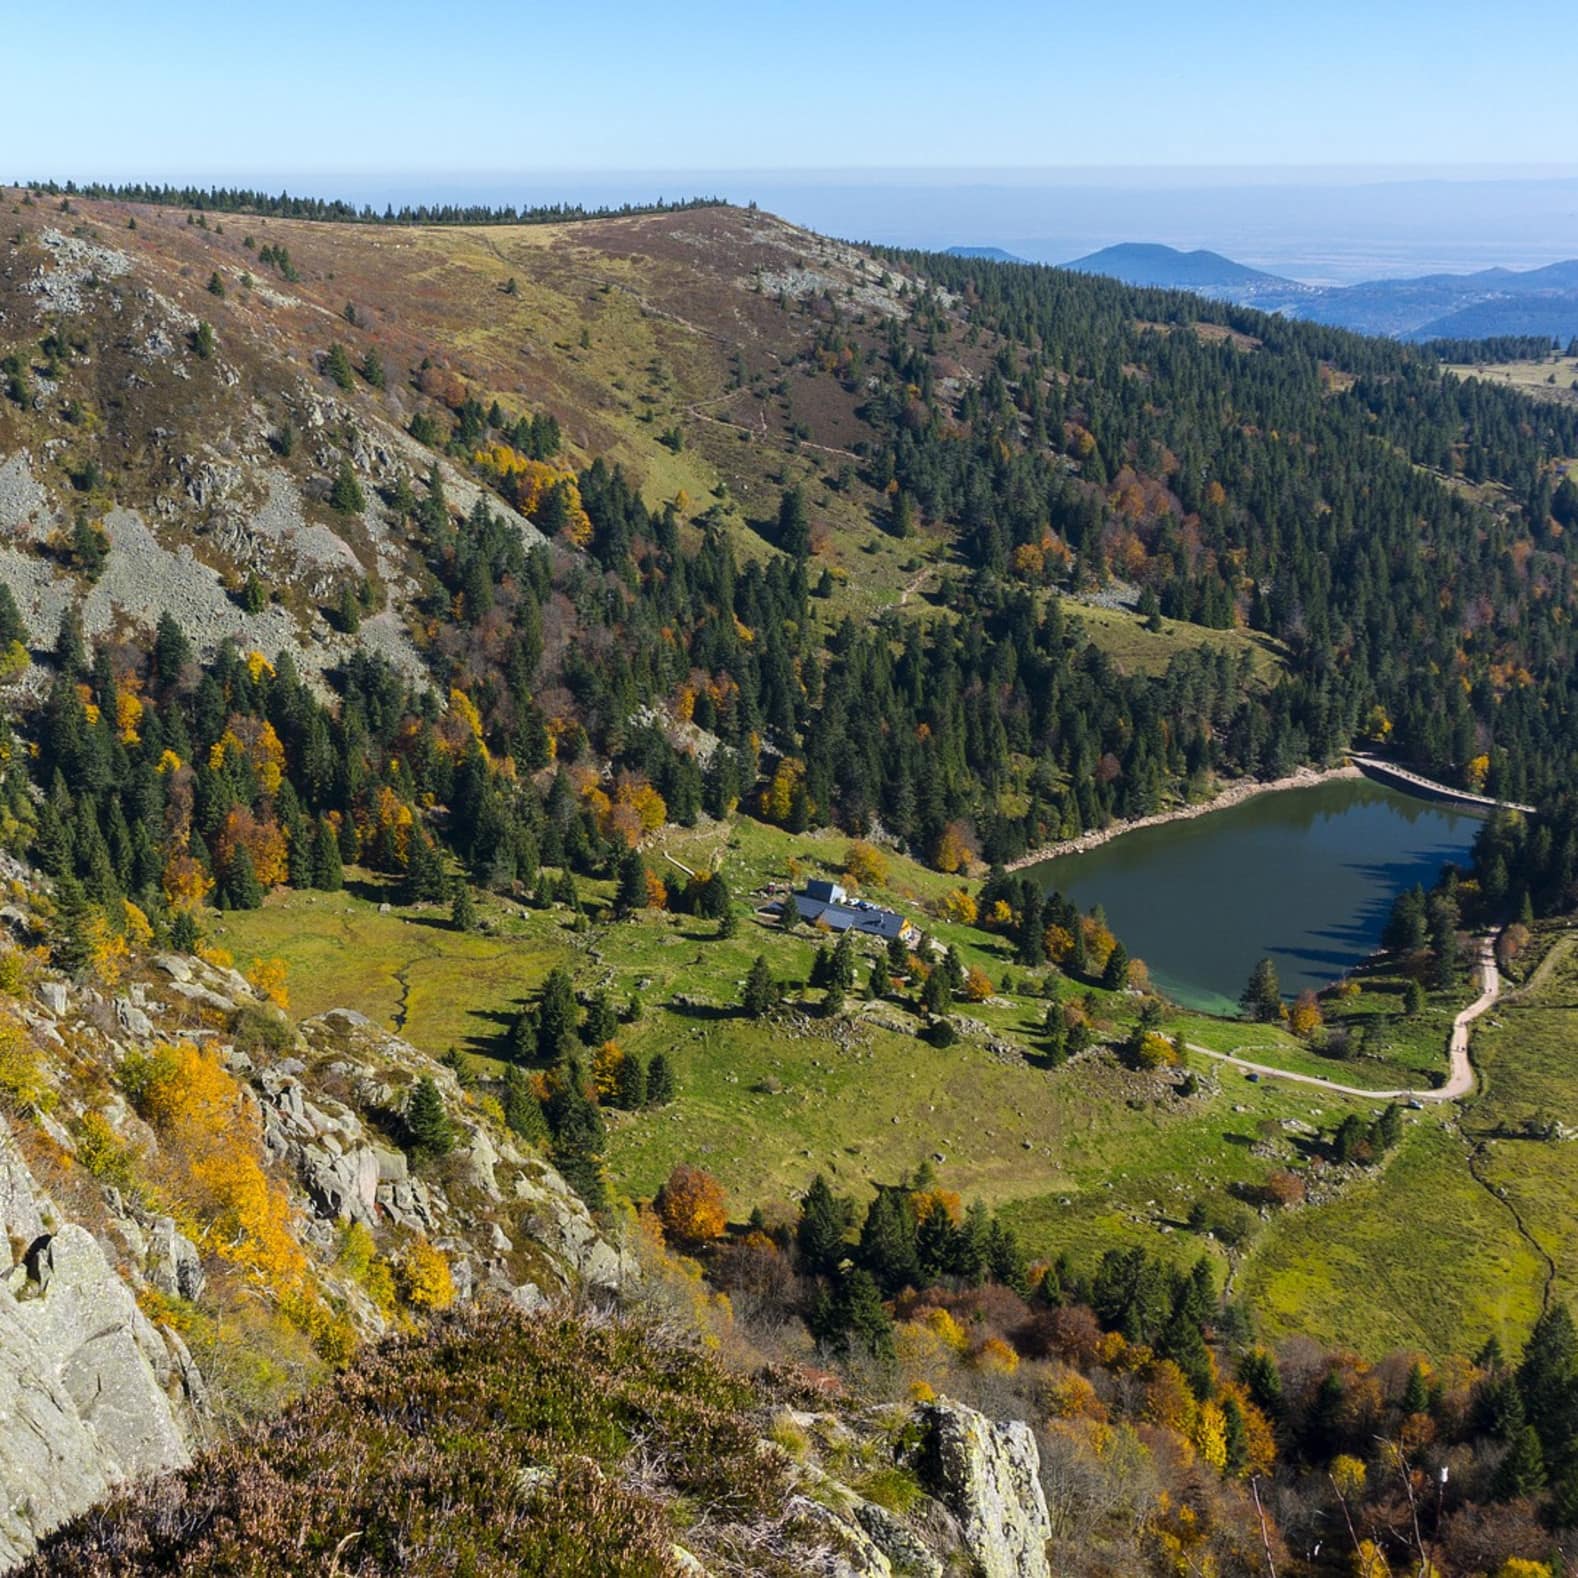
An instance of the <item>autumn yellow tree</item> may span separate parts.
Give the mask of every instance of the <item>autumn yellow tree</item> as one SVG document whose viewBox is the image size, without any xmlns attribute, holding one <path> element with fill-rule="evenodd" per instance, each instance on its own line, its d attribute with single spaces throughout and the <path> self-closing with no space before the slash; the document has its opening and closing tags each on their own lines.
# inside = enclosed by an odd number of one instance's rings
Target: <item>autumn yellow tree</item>
<svg viewBox="0 0 1578 1578">
<path fill-rule="evenodd" d="M 681 1163 L 674 1168 L 654 1202 L 658 1216 L 670 1238 L 682 1242 L 706 1242 L 721 1236 L 727 1225 L 726 1197 L 720 1183 L 703 1170 Z"/>
<path fill-rule="evenodd" d="M 986 1001 L 993 993 L 993 983 L 985 971 L 978 966 L 971 966 L 966 975 L 961 994 L 967 1002 L 978 1003 Z"/>
<path fill-rule="evenodd" d="M 888 865 L 885 855 L 875 846 L 864 840 L 851 841 L 845 853 L 844 862 L 844 874 L 858 884 L 867 885 L 879 885 L 887 881 Z"/>
<path fill-rule="evenodd" d="M 1321 1008 L 1313 990 L 1306 988 L 1298 996 L 1289 1014 L 1289 1029 L 1302 1039 L 1309 1039 L 1321 1027 L 1323 1020 Z"/>
<path fill-rule="evenodd" d="M 934 856 L 934 863 L 939 870 L 949 873 L 955 873 L 967 868 L 976 856 L 977 850 L 973 833 L 967 823 L 955 819 L 947 824 L 939 840 Z"/>
</svg>

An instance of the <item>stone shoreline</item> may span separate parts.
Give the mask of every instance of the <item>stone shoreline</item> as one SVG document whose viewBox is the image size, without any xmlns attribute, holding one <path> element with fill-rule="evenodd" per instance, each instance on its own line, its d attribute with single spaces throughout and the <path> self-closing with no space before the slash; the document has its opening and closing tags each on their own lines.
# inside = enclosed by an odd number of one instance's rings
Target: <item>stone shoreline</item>
<svg viewBox="0 0 1578 1578">
<path fill-rule="evenodd" d="M 1310 787 L 1336 779 L 1364 777 L 1362 771 L 1350 761 L 1341 766 L 1327 769 L 1300 768 L 1290 775 L 1271 781 L 1244 779 L 1233 781 L 1207 801 L 1178 807 L 1137 819 L 1116 821 L 1105 828 L 1090 830 L 1076 837 L 1045 846 L 1009 862 L 1005 869 L 1012 873 L 1062 856 L 1092 850 L 1121 835 L 1141 829 L 1199 817 L 1232 807 L 1264 793 Z"/>
</svg>

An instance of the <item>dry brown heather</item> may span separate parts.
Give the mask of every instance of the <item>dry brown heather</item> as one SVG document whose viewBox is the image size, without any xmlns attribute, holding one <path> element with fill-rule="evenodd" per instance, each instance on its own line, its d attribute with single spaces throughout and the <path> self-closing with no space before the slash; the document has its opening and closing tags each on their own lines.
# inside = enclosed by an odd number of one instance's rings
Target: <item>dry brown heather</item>
<svg viewBox="0 0 1578 1578">
<path fill-rule="evenodd" d="M 185 1471 L 139 1487 L 51 1537 L 22 1572 L 27 1577 L 230 1573 L 383 1575 L 456 1572 L 487 1578 L 539 1573 L 560 1578 L 667 1578 L 682 1571 L 672 1549 L 680 1539 L 718 1571 L 789 1575 L 771 1540 L 754 1538 L 780 1512 L 787 1478 L 783 1455 L 762 1444 L 749 1412 L 755 1394 L 711 1360 L 632 1321 L 587 1317 L 531 1318 L 500 1305 L 449 1316 L 426 1336 L 391 1340 L 263 1426 L 201 1457 Z M 706 1532 L 684 1529 L 686 1506 L 706 1509 Z"/>
</svg>

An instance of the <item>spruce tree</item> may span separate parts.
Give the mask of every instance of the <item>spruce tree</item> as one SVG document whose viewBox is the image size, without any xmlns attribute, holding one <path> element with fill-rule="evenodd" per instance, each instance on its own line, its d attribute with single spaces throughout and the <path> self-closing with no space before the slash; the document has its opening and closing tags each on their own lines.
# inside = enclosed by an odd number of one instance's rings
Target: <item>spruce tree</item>
<svg viewBox="0 0 1578 1578">
<path fill-rule="evenodd" d="M 666 1106 L 674 1100 L 678 1093 L 677 1082 L 666 1055 L 660 1051 L 654 1055 L 647 1070 L 646 1106 L 652 1108 Z"/>
<path fill-rule="evenodd" d="M 437 902 L 447 896 L 448 884 L 443 858 L 435 841 L 418 826 L 410 830 L 407 853 L 407 865 L 401 893 L 404 903 Z"/>
<path fill-rule="evenodd" d="M 456 878 L 451 909 L 451 924 L 456 931 L 469 933 L 477 930 L 479 918 L 477 908 L 469 885 L 464 878 Z"/>
<path fill-rule="evenodd" d="M 921 993 L 921 1007 L 927 1014 L 940 1017 L 947 1014 L 952 1005 L 952 996 L 945 971 L 939 966 L 932 969 L 923 985 Z"/>
<path fill-rule="evenodd" d="M 761 1019 L 772 1009 L 777 995 L 776 986 L 765 956 L 758 955 L 752 965 L 745 985 L 742 1004 L 744 1014 L 754 1019 Z"/>
<path fill-rule="evenodd" d="M 646 863 L 638 850 L 630 849 L 621 858 L 618 869 L 617 885 L 613 908 L 616 916 L 624 919 L 645 906 L 648 901 Z"/>
<path fill-rule="evenodd" d="M 326 817 L 320 817 L 314 826 L 312 847 L 313 887 L 325 891 L 340 891 L 343 887 L 343 866 L 339 839 L 333 826 Z"/>
<path fill-rule="evenodd" d="M 93 952 L 91 929 L 93 911 L 82 885 L 73 877 L 68 875 L 57 878 L 55 894 L 55 921 L 51 944 L 52 958 L 62 969 L 74 973 L 87 967 L 92 962 Z"/>
<path fill-rule="evenodd" d="M 614 1039 L 618 1031 L 618 1014 L 607 991 L 600 990 L 591 997 L 580 1030 L 580 1039 L 586 1046 L 596 1048 Z"/>
<path fill-rule="evenodd" d="M 1245 1419 L 1242 1408 L 1235 1397 L 1228 1395 L 1222 1401 L 1224 1432 L 1224 1454 L 1223 1473 L 1226 1478 L 1235 1479 L 1241 1476 L 1248 1465 L 1248 1443 Z"/>
<path fill-rule="evenodd" d="M 505 1073 L 502 1104 L 507 1124 L 512 1133 L 534 1145 L 546 1147 L 550 1140 L 550 1133 L 541 1105 L 524 1070 L 517 1066 L 510 1066 Z"/>
<path fill-rule="evenodd" d="M 868 1208 L 859 1238 L 858 1259 L 861 1266 L 867 1269 L 886 1293 L 895 1294 L 918 1282 L 919 1270 L 916 1247 L 916 1221 L 907 1191 L 880 1185 Z"/>
<path fill-rule="evenodd" d="M 1114 943 L 1104 969 L 1101 983 L 1104 988 L 1111 991 L 1120 991 L 1126 989 L 1129 983 L 1130 958 L 1127 951 L 1120 940 Z"/>
<path fill-rule="evenodd" d="M 263 901 L 264 891 L 257 877 L 252 857 L 245 845 L 238 845 L 226 867 L 219 888 L 221 908 L 243 910 L 259 909 Z"/>
<path fill-rule="evenodd" d="M 175 951 L 189 954 L 195 952 L 201 940 L 201 936 L 195 916 L 190 909 L 183 907 L 175 910 L 170 923 L 170 945 Z"/>
<path fill-rule="evenodd" d="M 861 1267 L 853 1267 L 843 1276 L 835 1299 L 837 1324 L 843 1335 L 842 1347 L 846 1351 L 858 1349 L 869 1357 L 882 1363 L 891 1363 L 895 1357 L 894 1324 L 884 1306 L 876 1281 Z"/>
<path fill-rule="evenodd" d="M 341 459 L 330 493 L 329 505 L 335 512 L 346 515 L 361 514 L 365 509 L 366 503 L 365 496 L 349 459 Z"/>
<path fill-rule="evenodd" d="M 625 1111 L 637 1111 L 646 1105 L 648 1082 L 646 1068 L 638 1053 L 627 1050 L 618 1068 L 616 1087 L 617 1105 Z"/>
<path fill-rule="evenodd" d="M 353 385 L 353 373 L 349 357 L 343 345 L 335 341 L 330 347 L 325 359 L 324 370 L 327 376 L 342 390 L 349 391 Z"/>
<path fill-rule="evenodd" d="M 27 644 L 27 629 L 21 617 L 10 584 L 0 580 L 0 652 L 9 647 L 14 643 Z"/>
<path fill-rule="evenodd" d="M 1240 1007 L 1246 1017 L 1262 1022 L 1276 1022 L 1280 1017 L 1282 1004 L 1279 979 L 1274 962 L 1269 958 L 1263 958 L 1256 965 L 1240 998 Z"/>
<path fill-rule="evenodd" d="M 1578 1334 L 1566 1305 L 1556 1302 L 1537 1319 L 1516 1375 L 1528 1422 L 1538 1431 L 1547 1466 L 1563 1469 L 1578 1456 L 1578 1369 Z"/>
<path fill-rule="evenodd" d="M 802 1269 L 810 1275 L 831 1274 L 846 1254 L 845 1235 L 849 1220 L 848 1203 L 835 1197 L 824 1176 L 818 1172 L 802 1199 L 796 1230 L 796 1241 Z"/>
<path fill-rule="evenodd" d="M 556 965 L 545 980 L 534 1018 L 536 1042 L 535 1051 L 539 1062 L 555 1064 L 568 1055 L 574 1044 L 580 1015 L 575 995 L 572 976 L 567 968 Z"/>
<path fill-rule="evenodd" d="M 600 1114 L 584 1092 L 584 1075 L 577 1060 L 571 1057 L 555 1077 L 545 1111 L 553 1136 L 553 1155 L 555 1166 L 591 1211 L 603 1210 L 608 1202 L 603 1175 L 604 1124 Z"/>
<path fill-rule="evenodd" d="M 843 995 L 854 989 L 856 978 L 856 959 L 853 938 L 847 929 L 839 938 L 831 957 L 828 984 Z"/>
<path fill-rule="evenodd" d="M 431 1077 L 423 1075 L 416 1083 L 406 1106 L 405 1122 L 410 1148 L 415 1153 L 435 1157 L 446 1155 L 454 1144 L 454 1132 L 440 1092 Z"/>
<path fill-rule="evenodd" d="M 792 557 L 803 560 L 809 556 L 811 548 L 810 528 L 804 493 L 798 486 L 784 491 L 781 496 L 778 519 L 778 532 L 779 546 Z"/>
<path fill-rule="evenodd" d="M 1544 1456 L 1538 1433 L 1532 1425 L 1524 1424 L 1514 1435 L 1492 1481 L 1492 1493 L 1498 1501 L 1537 1496 L 1545 1488 L 1546 1476 Z"/>
</svg>

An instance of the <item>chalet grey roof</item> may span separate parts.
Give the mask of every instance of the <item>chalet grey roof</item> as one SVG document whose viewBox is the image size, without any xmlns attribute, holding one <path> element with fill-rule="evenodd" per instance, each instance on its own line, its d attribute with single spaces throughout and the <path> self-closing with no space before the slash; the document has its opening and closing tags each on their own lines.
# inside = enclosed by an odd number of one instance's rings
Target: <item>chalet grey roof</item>
<svg viewBox="0 0 1578 1578">
<path fill-rule="evenodd" d="M 795 895 L 795 905 L 801 919 L 811 925 L 822 924 L 834 932 L 857 931 L 887 939 L 902 938 L 910 926 L 902 914 L 860 899 L 850 898 L 838 884 L 822 881 L 808 882 L 804 891 Z"/>
</svg>

